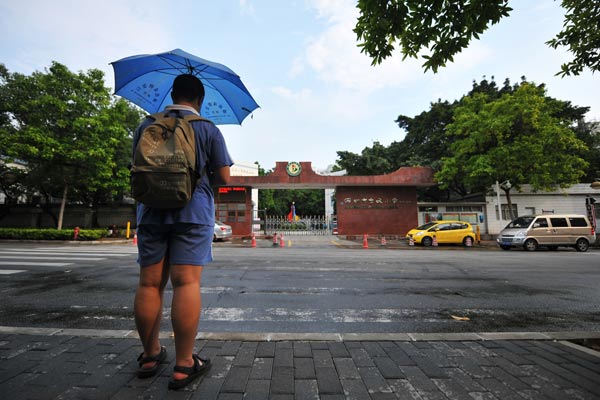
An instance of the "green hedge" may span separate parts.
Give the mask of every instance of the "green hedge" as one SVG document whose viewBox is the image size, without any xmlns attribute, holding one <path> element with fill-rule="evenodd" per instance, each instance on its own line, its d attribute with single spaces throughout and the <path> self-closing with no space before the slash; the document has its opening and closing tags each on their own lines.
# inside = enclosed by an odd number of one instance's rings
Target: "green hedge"
<svg viewBox="0 0 600 400">
<path fill-rule="evenodd" d="M 74 232 L 73 229 L 64 229 L 60 230 L 54 229 L 43 229 L 21 228 L 0 228 L 0 239 L 27 240 L 73 240 L 74 236 Z M 81 229 L 79 233 L 78 240 L 85 241 L 97 240 L 108 235 L 108 231 L 104 229 Z"/>
</svg>

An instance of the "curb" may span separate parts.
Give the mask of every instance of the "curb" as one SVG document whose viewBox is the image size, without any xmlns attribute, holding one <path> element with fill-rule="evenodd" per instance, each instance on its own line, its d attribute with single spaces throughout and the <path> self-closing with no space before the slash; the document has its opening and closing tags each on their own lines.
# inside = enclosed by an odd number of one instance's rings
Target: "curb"
<svg viewBox="0 0 600 400">
<path fill-rule="evenodd" d="M 600 331 L 575 331 L 571 332 L 476 332 L 454 333 L 265 333 L 259 332 L 255 333 L 249 332 L 199 332 L 195 339 L 208 340 L 253 341 L 359 341 L 407 341 L 411 342 L 450 341 L 492 341 L 515 340 L 547 340 L 562 341 L 588 339 L 600 339 Z M 45 336 L 70 336 L 96 338 L 127 339 L 139 337 L 135 330 L 108 330 L 86 329 L 18 327 L 0 326 L 0 334 L 11 334 Z M 173 333 L 164 331 L 158 335 L 162 338 L 171 338 Z"/>
</svg>

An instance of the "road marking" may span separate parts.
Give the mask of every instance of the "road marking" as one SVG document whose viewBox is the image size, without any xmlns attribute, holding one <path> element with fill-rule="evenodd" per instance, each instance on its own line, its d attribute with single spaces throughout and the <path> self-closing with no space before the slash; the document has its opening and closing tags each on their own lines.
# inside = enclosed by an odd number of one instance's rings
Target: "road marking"
<svg viewBox="0 0 600 400">
<path fill-rule="evenodd" d="M 0 265 L 19 266 L 46 266 L 61 267 L 71 265 L 74 263 L 63 263 L 41 262 L 29 262 L 9 261 L 11 262 L 0 261 Z"/>
<path fill-rule="evenodd" d="M 0 255 L 0 259 L 21 259 L 25 258 L 28 260 L 47 260 L 50 258 L 53 260 L 63 260 L 84 261 L 88 260 L 91 261 L 97 261 L 104 260 L 107 258 L 95 257 L 43 257 L 39 257 L 24 255 Z"/>
<path fill-rule="evenodd" d="M 26 270 L 4 270 L 0 269 L 0 275 L 6 275 L 19 273 L 24 272 L 26 272 Z"/>
<path fill-rule="evenodd" d="M 124 257 L 130 255 L 128 254 L 101 253 L 71 252 L 56 252 L 40 251 L 34 249 L 30 250 L 22 251 L 12 250 L 4 251 L 0 251 L 0 254 L 9 255 L 19 254 L 34 255 L 56 255 L 71 256 L 69 255 L 78 256 L 90 256 L 113 257 Z"/>
</svg>

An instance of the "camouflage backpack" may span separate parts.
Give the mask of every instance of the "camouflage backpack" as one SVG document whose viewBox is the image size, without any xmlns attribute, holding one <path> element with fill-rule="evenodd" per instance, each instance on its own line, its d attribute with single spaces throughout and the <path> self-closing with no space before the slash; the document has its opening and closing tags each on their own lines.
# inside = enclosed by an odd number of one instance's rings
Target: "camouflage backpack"
<svg viewBox="0 0 600 400">
<path fill-rule="evenodd" d="M 191 198 L 198 180 L 201 176 L 196 167 L 196 157 L 195 134 L 190 122 L 200 120 L 209 121 L 196 115 L 186 115 L 182 117 L 176 117 L 161 113 L 149 115 L 154 121 L 141 132 L 138 143 L 134 151 L 131 169 L 131 188 L 134 199 L 152 208 L 179 208 L 185 206 Z"/>
</svg>

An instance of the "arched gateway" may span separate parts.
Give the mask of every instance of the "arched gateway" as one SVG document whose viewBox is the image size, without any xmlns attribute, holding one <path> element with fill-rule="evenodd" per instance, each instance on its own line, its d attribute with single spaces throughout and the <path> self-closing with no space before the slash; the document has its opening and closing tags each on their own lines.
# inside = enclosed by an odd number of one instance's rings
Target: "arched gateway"
<svg viewBox="0 0 600 400">
<path fill-rule="evenodd" d="M 338 234 L 349 236 L 368 234 L 373 235 L 403 235 L 418 224 L 418 216 L 416 188 L 434 185 L 432 168 L 426 167 L 403 167 L 389 174 L 373 176 L 326 176 L 315 173 L 312 169 L 311 162 L 277 162 L 274 172 L 266 176 L 232 176 L 230 184 L 226 187 L 219 188 L 215 197 L 217 215 L 228 215 L 227 223 L 232 226 L 234 235 L 249 235 L 252 231 L 252 208 L 251 189 L 321 189 L 336 188 L 336 197 Z"/>
</svg>

